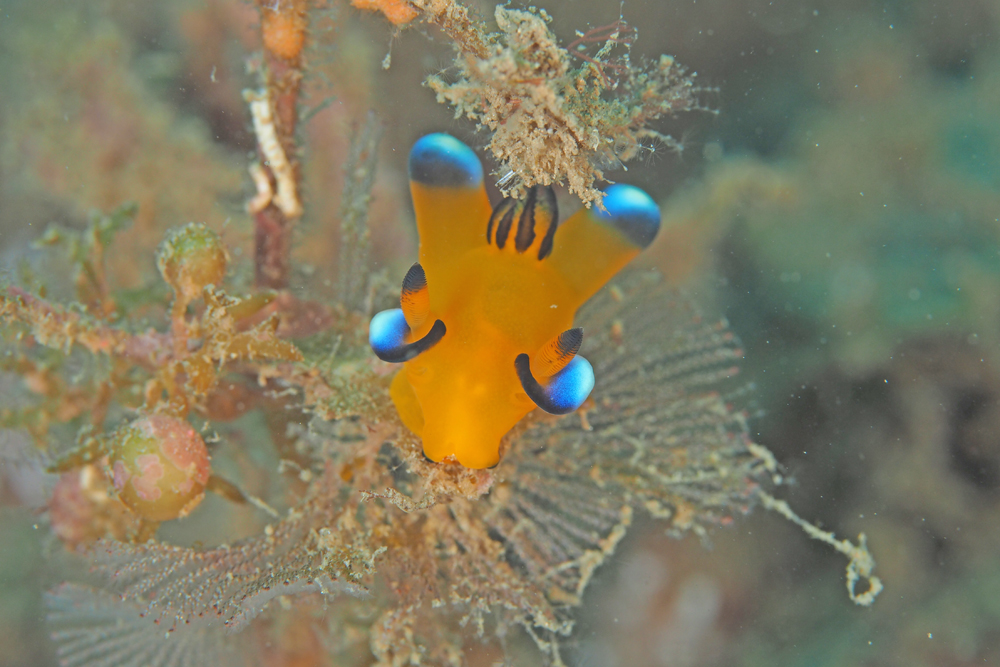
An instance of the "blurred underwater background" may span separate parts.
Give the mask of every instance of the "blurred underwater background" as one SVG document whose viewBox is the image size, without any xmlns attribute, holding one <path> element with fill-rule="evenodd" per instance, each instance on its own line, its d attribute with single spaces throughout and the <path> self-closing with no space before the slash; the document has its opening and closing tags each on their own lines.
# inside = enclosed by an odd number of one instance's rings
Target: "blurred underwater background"
<svg viewBox="0 0 1000 667">
<path fill-rule="evenodd" d="M 598 548 L 615 554 L 566 584 L 547 571 L 552 587 L 591 583 L 569 614 L 576 626 L 547 659 L 581 667 L 1000 665 L 1000 22 L 998 0 L 629 0 L 553 0 L 541 6 L 564 45 L 622 17 L 638 31 L 629 55 L 635 63 L 668 54 L 696 75 L 698 103 L 653 123 L 662 138 L 641 142 L 628 166 L 602 164 L 605 179 L 640 186 L 663 211 L 659 236 L 634 264 L 657 272 L 736 336 L 711 343 L 725 366 L 742 355 L 736 390 L 753 441 L 772 450 L 784 482 L 769 489 L 802 517 L 844 538 L 865 534 L 885 590 L 870 607 L 856 606 L 845 593 L 843 557 L 760 506 L 743 516 L 739 484 L 724 487 L 727 506 L 680 526 L 674 504 L 671 535 L 651 512 L 623 520 L 605 498 L 584 499 L 608 514 Z M 390 526 L 406 501 L 380 496 L 378 515 L 333 512 L 348 487 L 315 491 L 327 443 L 374 442 L 370 460 L 404 492 L 425 464 L 371 440 L 396 417 L 344 378 L 344 399 L 320 397 L 329 420 L 308 416 L 293 392 L 257 391 L 274 378 L 315 397 L 359 367 L 374 384 L 386 373 L 365 366 L 367 316 L 398 298 L 398 282 L 416 256 L 418 240 L 408 188 L 407 155 L 415 141 L 429 132 L 449 132 L 477 150 L 488 173 L 505 174 L 486 149 L 491 135 L 438 101 L 427 76 L 453 72 L 454 47 L 431 22 L 412 21 L 405 1 L 287 1 L 310 15 L 306 43 L 275 31 L 267 49 L 304 48 L 301 67 L 290 70 L 298 92 L 295 166 L 304 211 L 287 238 L 291 260 L 272 281 L 261 268 L 261 226 L 252 164 L 259 144 L 244 91 L 261 85 L 261 16 L 279 16 L 282 1 L 0 0 L 0 257 L 4 285 L 26 303 L 82 301 L 79 311 L 116 323 L 128 311 L 138 329 L 178 330 L 165 303 L 184 289 L 158 277 L 156 252 L 168 230 L 195 221 L 214 231 L 228 250 L 227 289 L 234 294 L 275 287 L 254 309 L 284 314 L 276 333 L 243 302 L 205 298 L 204 339 L 243 317 L 259 345 L 246 359 L 317 360 L 315 373 L 257 369 L 223 393 L 202 392 L 192 413 L 223 479 L 189 517 L 159 526 L 157 539 L 184 547 L 216 547 L 259 533 L 325 535 L 317 522 Z M 75 549 L 107 534 L 136 543 L 108 558 L 111 570 L 140 552 L 146 533 L 119 515 L 77 516 L 72 503 L 89 489 L 67 488 L 34 442 L 80 443 L 85 421 L 114 426 L 168 387 L 137 379 L 128 357 L 96 364 L 82 353 L 19 356 L 24 331 L 6 321 L 0 461 L 0 665 L 389 664 L 535 665 L 545 640 L 475 612 L 453 619 L 459 650 L 409 620 L 401 623 L 413 651 L 387 648 L 366 633 L 391 594 L 412 595 L 369 578 L 382 552 L 354 542 L 337 543 L 350 572 L 374 591 L 365 608 L 327 602 L 324 582 L 269 593 L 236 610 L 267 630 L 266 646 L 252 657 L 239 657 L 239 634 L 154 659 L 61 650 L 51 636 L 66 609 L 108 619 L 105 629 L 131 627 L 110 593 L 86 594 L 61 582 L 91 580 Z M 317 510 L 314 522 L 272 530 L 269 511 L 285 515 L 293 495 Z M 367 467 L 345 455 L 331 476 L 363 489 Z M 559 595 L 524 589 L 510 606 L 546 610 Z M 490 494 L 498 515 L 509 510 L 502 493 L 540 493 L 525 478 Z M 473 519 L 438 505 L 432 519 L 460 534 Z M 468 0 L 470 11 L 492 26 L 496 3 Z M 556 196 L 566 212 L 580 207 L 579 193 L 560 186 Z M 638 308 L 620 317 L 655 331 L 656 322 Z M 418 582 L 427 571 L 400 564 L 399 581 Z M 90 417 L 101 386 L 110 394 L 99 419 Z M 555 443 L 560 428 L 539 421 L 532 427 Z M 484 478 L 454 476 L 464 495 Z M 353 583 L 333 582 L 342 600 L 354 595 Z M 342 368 L 325 361 L 332 348 L 347 356 Z M 135 636 L 157 638 L 161 630 L 139 624 Z M 731 436 L 730 416 L 708 425 Z M 346 415 L 374 415 L 367 431 Z M 506 524 L 490 514 L 482 521 L 503 534 Z M 474 639 L 476 623 L 487 623 L 489 639 Z M 94 386 L 79 379 L 94 374 L 111 379 Z M 546 632 L 566 621 L 558 609 Z M 512 546 L 519 527 L 497 542 Z M 688 328 L 699 342 L 715 335 Z M 288 337 L 303 351 L 280 347 Z"/>
</svg>

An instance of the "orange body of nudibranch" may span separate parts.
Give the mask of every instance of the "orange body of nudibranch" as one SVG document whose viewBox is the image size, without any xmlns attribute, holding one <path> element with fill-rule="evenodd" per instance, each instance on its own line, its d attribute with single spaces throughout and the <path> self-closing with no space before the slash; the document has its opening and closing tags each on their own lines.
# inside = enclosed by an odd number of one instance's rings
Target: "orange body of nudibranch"
<svg viewBox="0 0 1000 667">
<path fill-rule="evenodd" d="M 644 192 L 631 186 L 613 185 L 604 196 L 605 211 L 581 210 L 560 225 L 554 193 L 547 187 L 532 187 L 524 200 L 505 199 L 493 210 L 483 185 L 483 168 L 470 148 L 446 134 L 425 135 L 413 148 L 410 158 L 411 187 L 420 238 L 419 264 L 414 264 L 403 283 L 402 308 L 377 314 L 370 327 L 370 345 L 381 359 L 404 364 L 391 386 L 392 399 L 404 424 L 422 438 L 425 455 L 434 461 L 453 460 L 469 468 L 489 468 L 499 463 L 501 438 L 535 406 L 557 415 L 574 411 L 587 398 L 595 382 L 591 365 L 576 354 L 582 340 L 582 330 L 572 328 L 575 311 L 655 237 L 659 227 L 659 209 Z"/>
</svg>

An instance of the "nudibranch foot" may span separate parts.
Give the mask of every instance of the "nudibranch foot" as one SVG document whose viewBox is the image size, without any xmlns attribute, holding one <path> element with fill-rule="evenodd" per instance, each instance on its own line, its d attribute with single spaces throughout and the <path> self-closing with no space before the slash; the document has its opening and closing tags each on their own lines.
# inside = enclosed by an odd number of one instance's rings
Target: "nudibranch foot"
<svg viewBox="0 0 1000 667">
<path fill-rule="evenodd" d="M 595 385 L 591 363 L 577 354 L 583 339 L 583 330 L 572 328 L 576 310 L 656 237 L 660 221 L 659 208 L 645 192 L 628 185 L 613 185 L 607 190 L 602 211 L 583 209 L 561 222 L 555 194 L 549 186 L 532 186 L 522 200 L 506 199 L 491 208 L 484 184 L 483 168 L 472 149 L 446 134 L 431 134 L 416 141 L 409 160 L 411 190 L 420 242 L 419 258 L 402 283 L 401 308 L 377 314 L 371 323 L 369 337 L 373 350 L 382 360 L 404 363 L 389 391 L 402 422 L 422 440 L 424 454 L 433 461 L 456 461 L 467 468 L 489 468 L 500 462 L 503 437 L 534 408 L 561 415 L 579 409 Z"/>
</svg>

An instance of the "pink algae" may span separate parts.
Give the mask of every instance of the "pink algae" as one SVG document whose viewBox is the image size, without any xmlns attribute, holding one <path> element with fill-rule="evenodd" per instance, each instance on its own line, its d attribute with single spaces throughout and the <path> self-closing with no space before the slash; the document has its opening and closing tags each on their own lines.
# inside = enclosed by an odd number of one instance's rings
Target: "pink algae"
<svg viewBox="0 0 1000 667">
<path fill-rule="evenodd" d="M 132 479 L 132 483 L 139 497 L 147 501 L 155 501 L 161 497 L 162 492 L 158 485 L 165 473 L 158 454 L 145 454 L 137 457 L 135 461 L 139 474 Z"/>
<path fill-rule="evenodd" d="M 164 457 L 178 469 L 186 471 L 188 480 L 204 486 L 208 481 L 210 474 L 210 460 L 202 439 L 188 422 L 163 415 L 153 415 L 148 418 L 144 428 L 161 441 L 161 451 Z M 188 489 L 177 489 L 182 492 Z"/>
<path fill-rule="evenodd" d="M 113 483 L 116 490 L 119 491 L 123 490 L 127 482 L 131 475 L 124 463 L 125 462 L 119 460 L 114 462 L 113 467 Z"/>
<path fill-rule="evenodd" d="M 185 516 L 200 503 L 210 476 L 210 461 L 206 445 L 196 430 L 185 419 L 160 413 L 140 418 L 118 430 L 114 446 L 109 458 L 109 472 L 119 499 L 137 515 L 145 520 L 159 522 Z"/>
</svg>

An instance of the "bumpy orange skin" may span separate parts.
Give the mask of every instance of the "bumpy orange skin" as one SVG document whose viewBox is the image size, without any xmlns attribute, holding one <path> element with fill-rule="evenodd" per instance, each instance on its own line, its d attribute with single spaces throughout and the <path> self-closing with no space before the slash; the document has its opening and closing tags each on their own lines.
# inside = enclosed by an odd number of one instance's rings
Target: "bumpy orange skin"
<svg viewBox="0 0 1000 667">
<path fill-rule="evenodd" d="M 189 423 L 182 419 L 164 415 L 152 415 L 135 421 L 118 431 L 114 448 L 109 457 L 110 475 L 115 489 L 123 503 L 143 518 L 152 521 L 165 521 L 185 516 L 201 502 L 210 474 L 210 462 L 205 442 Z"/>
<path fill-rule="evenodd" d="M 266 9 L 262 12 L 261 19 L 262 37 L 265 48 L 274 55 L 286 60 L 293 60 L 299 57 L 306 41 L 307 19 L 304 11 L 298 7 L 294 2 L 289 8 L 278 11 Z"/>
<path fill-rule="evenodd" d="M 352 5 L 359 9 L 374 11 L 379 11 L 393 24 L 399 26 L 408 23 L 417 17 L 418 11 L 405 0 L 352 0 Z"/>
</svg>

